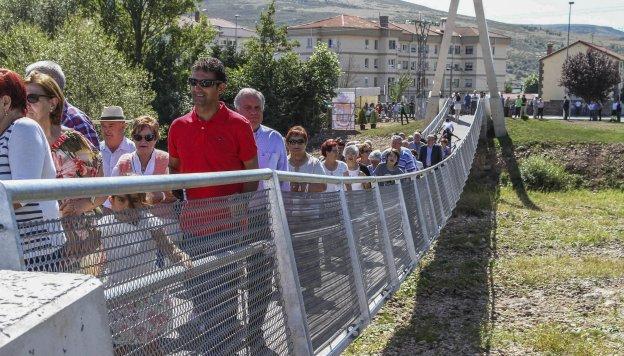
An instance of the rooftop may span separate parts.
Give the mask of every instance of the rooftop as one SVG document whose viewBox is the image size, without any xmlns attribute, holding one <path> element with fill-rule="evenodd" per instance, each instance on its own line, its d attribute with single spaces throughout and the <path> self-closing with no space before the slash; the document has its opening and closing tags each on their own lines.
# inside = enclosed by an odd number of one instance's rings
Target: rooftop
<svg viewBox="0 0 624 356">
<path fill-rule="evenodd" d="M 545 56 L 540 59 L 541 61 L 563 51 L 567 48 L 570 48 L 578 44 L 582 44 L 587 46 L 593 49 L 604 53 L 621 61 L 624 61 L 624 55 L 618 53 L 610 49 L 587 42 L 582 40 L 579 40 L 565 47 L 564 47 Z"/>
</svg>

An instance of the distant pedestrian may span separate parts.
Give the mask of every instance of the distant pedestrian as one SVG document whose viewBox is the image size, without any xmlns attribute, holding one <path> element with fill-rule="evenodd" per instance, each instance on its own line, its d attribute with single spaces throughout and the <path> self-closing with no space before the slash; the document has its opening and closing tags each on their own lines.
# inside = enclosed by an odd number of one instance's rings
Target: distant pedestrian
<svg viewBox="0 0 624 356">
<path fill-rule="evenodd" d="M 525 95 L 523 93 L 521 100 L 521 108 L 520 117 L 523 118 L 527 117 L 527 111 L 526 113 L 527 103 L 527 99 Z"/>
<path fill-rule="evenodd" d="M 538 115 L 540 119 L 543 119 L 544 110 L 545 104 L 542 98 L 539 98 L 538 101 L 537 106 L 538 104 Z"/>
<path fill-rule="evenodd" d="M 522 101 L 520 95 L 518 95 L 514 103 L 514 113 L 513 117 L 515 118 L 519 118 L 521 113 Z"/>
<path fill-rule="evenodd" d="M 532 99 L 531 104 L 532 102 L 532 110 L 533 118 L 536 119 L 538 118 L 538 106 L 539 100 L 538 96 L 536 96 Z"/>
<path fill-rule="evenodd" d="M 610 122 L 620 122 L 621 120 L 621 104 L 620 100 L 616 99 L 613 103 L 612 106 L 612 110 Z"/>
<path fill-rule="evenodd" d="M 564 98 L 564 100 L 562 105 L 563 113 L 563 118 L 564 120 L 568 120 L 569 118 L 570 105 L 570 101 L 566 95 Z"/>
</svg>

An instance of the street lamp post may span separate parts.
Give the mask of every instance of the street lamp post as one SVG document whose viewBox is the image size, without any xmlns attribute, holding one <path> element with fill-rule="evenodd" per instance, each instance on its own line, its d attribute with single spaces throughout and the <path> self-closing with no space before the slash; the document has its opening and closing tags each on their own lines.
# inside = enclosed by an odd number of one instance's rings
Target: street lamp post
<svg viewBox="0 0 624 356">
<path fill-rule="evenodd" d="M 572 6 L 574 3 L 574 1 L 570 1 L 569 4 L 569 16 L 568 27 L 567 38 L 566 57 L 567 60 L 568 56 L 570 42 L 570 37 L 571 19 L 571 12 Z"/>
<path fill-rule="evenodd" d="M 237 13 L 235 16 L 235 43 L 234 41 L 235 47 L 236 52 L 238 49 L 237 42 L 238 38 L 237 34 L 238 30 L 238 19 L 239 15 Z"/>
</svg>

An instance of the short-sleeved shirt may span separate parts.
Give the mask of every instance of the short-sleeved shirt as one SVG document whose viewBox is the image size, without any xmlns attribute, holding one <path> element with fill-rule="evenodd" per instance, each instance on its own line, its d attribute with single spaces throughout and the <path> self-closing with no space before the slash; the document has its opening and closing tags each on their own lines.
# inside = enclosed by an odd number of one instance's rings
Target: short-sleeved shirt
<svg viewBox="0 0 624 356">
<path fill-rule="evenodd" d="M 173 121 L 169 129 L 168 142 L 168 149 L 170 157 L 179 159 L 178 172 L 183 173 L 195 173 L 243 170 L 246 168 L 243 163 L 257 157 L 257 149 L 252 129 L 248 120 L 241 115 L 227 108 L 222 101 L 218 110 L 210 120 L 202 120 L 197 114 L 194 109 L 189 113 Z M 243 192 L 243 184 L 230 184 L 230 185 L 196 188 L 187 190 L 187 199 L 197 199 L 224 196 Z"/>
<path fill-rule="evenodd" d="M 348 167 L 346 163 L 341 161 L 337 161 L 337 167 L 333 171 L 328 169 L 326 165 L 324 164 L 323 164 L 325 172 L 325 174 L 329 176 L 340 177 L 344 177 L 346 172 L 348 172 Z M 336 184 L 328 183 L 327 185 L 326 192 L 334 192 L 339 190 L 339 186 Z"/>
<path fill-rule="evenodd" d="M 260 125 L 254 134 L 258 151 L 258 162 L 259 168 L 266 168 L 281 171 L 288 171 L 288 159 L 283 136 L 277 131 L 263 125 Z M 288 190 L 290 185 L 286 182 L 282 182 L 282 190 Z M 258 190 L 262 190 L 264 186 L 263 182 L 259 182 Z"/>
</svg>

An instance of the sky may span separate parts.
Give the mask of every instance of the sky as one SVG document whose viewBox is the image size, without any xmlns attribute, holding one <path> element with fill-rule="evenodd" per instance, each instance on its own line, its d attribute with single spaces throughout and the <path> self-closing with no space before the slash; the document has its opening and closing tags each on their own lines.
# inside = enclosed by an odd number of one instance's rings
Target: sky
<svg viewBox="0 0 624 356">
<path fill-rule="evenodd" d="M 532 24 L 568 24 L 569 0 L 483 0 L 486 15 L 488 19 L 509 23 Z M 575 4 L 572 7 L 572 14 L 571 23 L 576 24 L 589 24 L 613 27 L 624 31 L 624 0 L 574 0 Z M 450 0 L 405 0 L 409 2 L 448 12 Z M 459 0 L 459 14 L 474 16 L 473 0 Z"/>
</svg>

